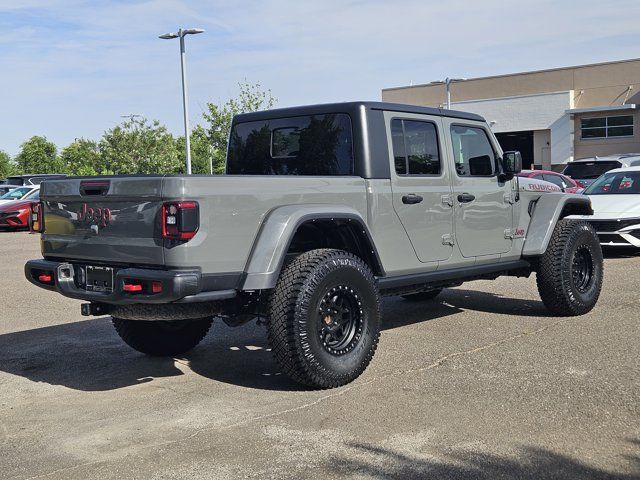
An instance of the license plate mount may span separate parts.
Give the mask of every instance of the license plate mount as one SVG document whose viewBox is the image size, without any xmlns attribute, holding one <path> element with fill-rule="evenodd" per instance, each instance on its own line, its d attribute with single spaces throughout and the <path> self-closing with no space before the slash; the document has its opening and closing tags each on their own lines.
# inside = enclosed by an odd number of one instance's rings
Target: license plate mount
<svg viewBox="0 0 640 480">
<path fill-rule="evenodd" d="M 86 266 L 86 291 L 110 293 L 113 293 L 114 277 L 114 269 L 110 267 L 94 266 Z"/>
</svg>

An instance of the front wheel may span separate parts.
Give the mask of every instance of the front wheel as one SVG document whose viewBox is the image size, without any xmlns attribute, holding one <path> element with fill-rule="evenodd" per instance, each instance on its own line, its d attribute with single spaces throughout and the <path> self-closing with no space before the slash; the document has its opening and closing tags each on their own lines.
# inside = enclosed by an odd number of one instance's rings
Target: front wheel
<svg viewBox="0 0 640 480">
<path fill-rule="evenodd" d="M 366 368 L 374 354 L 379 338 L 381 312 L 381 303 L 374 276 L 369 268 L 361 259 L 345 251 L 330 249 L 318 249 L 301 254 L 284 269 L 271 298 L 268 334 L 270 344 L 276 360 L 284 372 L 295 381 L 314 388 L 331 388 L 346 384 L 358 377 Z"/>
<path fill-rule="evenodd" d="M 147 321 L 141 320 L 128 320 L 117 318 L 112 319 L 116 331 L 125 343 L 139 352 L 153 356 L 174 356 L 187 352 L 196 346 L 206 335 L 212 324 L 212 317 L 192 320 Z"/>
<path fill-rule="evenodd" d="M 537 271 L 537 284 L 541 299 L 547 308 L 554 314 L 564 316 L 582 315 L 588 312 L 595 306 L 600 294 L 603 278 L 603 257 L 601 247 L 597 236 L 590 223 L 563 219 L 557 223 L 546 251 L 539 260 Z"/>
</svg>

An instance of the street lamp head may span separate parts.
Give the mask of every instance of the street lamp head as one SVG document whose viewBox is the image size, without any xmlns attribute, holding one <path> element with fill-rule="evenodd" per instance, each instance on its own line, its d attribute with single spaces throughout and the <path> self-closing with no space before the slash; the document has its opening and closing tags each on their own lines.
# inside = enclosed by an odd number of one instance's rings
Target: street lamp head
<svg viewBox="0 0 640 480">
<path fill-rule="evenodd" d="M 205 31 L 204 29 L 194 28 L 192 29 L 186 29 L 182 30 L 183 35 L 192 34 L 199 34 L 204 32 Z"/>
<path fill-rule="evenodd" d="M 195 28 L 191 29 L 181 29 L 177 32 L 169 33 L 164 34 L 159 36 L 160 39 L 172 39 L 191 34 L 197 34 L 202 33 L 206 30 Z"/>
</svg>

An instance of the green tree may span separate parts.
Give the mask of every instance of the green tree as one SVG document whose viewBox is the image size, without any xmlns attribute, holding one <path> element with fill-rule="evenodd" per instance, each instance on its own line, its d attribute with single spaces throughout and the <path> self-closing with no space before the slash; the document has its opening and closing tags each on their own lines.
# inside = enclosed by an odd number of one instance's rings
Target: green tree
<svg viewBox="0 0 640 480">
<path fill-rule="evenodd" d="M 64 167 L 67 173 L 72 175 L 87 176 L 110 173 L 102 168 L 103 166 L 98 145 L 95 141 L 82 138 L 76 140 L 63 149 L 60 155 L 60 160 Z"/>
<path fill-rule="evenodd" d="M 210 160 L 213 156 L 213 151 L 206 130 L 200 125 L 196 125 L 192 130 L 190 137 L 191 147 L 192 173 L 197 174 L 210 174 Z M 176 140 L 177 155 L 182 166 L 182 171 L 186 171 L 185 144 L 184 136 L 180 136 Z M 221 168 L 216 171 L 216 162 L 213 161 L 214 173 L 223 173 Z"/>
<path fill-rule="evenodd" d="M 0 179 L 3 179 L 16 173 L 17 173 L 15 164 L 12 161 L 10 156 L 4 151 L 0 150 Z"/>
<path fill-rule="evenodd" d="M 66 173 L 60 161 L 57 156 L 57 149 L 54 143 L 41 136 L 33 136 L 21 145 L 21 150 L 15 159 L 18 170 L 25 174 L 46 173 Z"/>
<path fill-rule="evenodd" d="M 237 114 L 272 108 L 277 102 L 276 98 L 272 96 L 271 90 L 263 90 L 259 83 L 251 84 L 245 81 L 238 84 L 239 92 L 238 96 L 220 105 L 207 102 L 207 110 L 203 115 L 207 124 L 204 128 L 209 141 L 215 173 L 223 173 L 227 146 L 233 116 Z"/>
<path fill-rule="evenodd" d="M 95 171 L 117 174 L 133 174 L 137 173 L 154 174 L 163 174 L 178 173 L 183 171 L 175 146 L 175 139 L 159 121 L 155 120 L 150 122 L 145 118 L 133 118 L 105 132 L 98 146 L 101 160 L 99 168 Z"/>
</svg>

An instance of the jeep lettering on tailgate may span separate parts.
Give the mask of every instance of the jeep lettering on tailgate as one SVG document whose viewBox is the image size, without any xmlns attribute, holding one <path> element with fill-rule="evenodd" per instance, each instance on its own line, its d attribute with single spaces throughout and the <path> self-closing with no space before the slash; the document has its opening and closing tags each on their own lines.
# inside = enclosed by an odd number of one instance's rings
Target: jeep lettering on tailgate
<svg viewBox="0 0 640 480">
<path fill-rule="evenodd" d="M 96 225 L 103 227 L 108 226 L 112 218 L 110 209 L 97 207 L 96 208 L 90 207 L 87 203 L 83 203 L 81 209 L 77 212 L 78 220 L 81 224 Z"/>
</svg>

